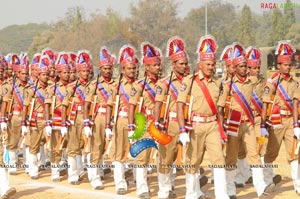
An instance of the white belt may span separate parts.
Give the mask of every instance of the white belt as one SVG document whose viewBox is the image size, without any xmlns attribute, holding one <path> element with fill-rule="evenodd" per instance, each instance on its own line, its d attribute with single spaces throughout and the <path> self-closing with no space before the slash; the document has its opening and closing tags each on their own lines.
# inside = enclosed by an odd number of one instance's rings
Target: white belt
<svg viewBox="0 0 300 199">
<path fill-rule="evenodd" d="M 213 116 L 193 116 L 192 119 L 193 122 L 203 122 L 203 123 L 207 122 L 211 122 L 216 121 L 217 118 L 216 115 L 211 115 Z"/>
<path fill-rule="evenodd" d="M 282 110 L 281 108 L 280 113 L 282 115 L 292 115 L 292 113 L 288 110 Z"/>
<path fill-rule="evenodd" d="M 100 107 L 98 109 L 98 113 L 106 113 L 106 108 Z"/>
<path fill-rule="evenodd" d="M 40 118 L 44 118 L 44 114 L 42 113 L 38 113 L 37 112 L 36 117 Z"/>
<path fill-rule="evenodd" d="M 118 115 L 118 116 L 123 117 L 128 117 L 128 112 L 122 111 L 120 111 Z"/>
<path fill-rule="evenodd" d="M 13 115 L 19 116 L 20 115 L 21 115 L 19 111 L 13 111 L 13 113 L 12 111 Z"/>
<path fill-rule="evenodd" d="M 77 106 L 77 110 L 81 111 L 82 110 L 83 110 L 82 106 Z"/>
<path fill-rule="evenodd" d="M 169 118 L 176 118 L 177 117 L 177 113 L 172 111 L 170 111 L 169 114 Z"/>
<path fill-rule="evenodd" d="M 146 115 L 152 115 L 153 114 L 153 110 L 151 109 L 146 109 Z"/>
</svg>

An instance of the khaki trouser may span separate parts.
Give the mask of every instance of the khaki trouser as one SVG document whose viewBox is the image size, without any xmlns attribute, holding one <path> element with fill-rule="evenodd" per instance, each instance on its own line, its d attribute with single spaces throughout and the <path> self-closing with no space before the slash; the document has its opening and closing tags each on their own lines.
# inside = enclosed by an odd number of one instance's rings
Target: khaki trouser
<svg viewBox="0 0 300 199">
<path fill-rule="evenodd" d="M 6 149 L 14 151 L 18 149 L 18 146 L 19 140 L 21 136 L 21 122 L 22 118 L 21 115 L 13 115 L 13 116 L 10 122 L 8 122 L 8 137 Z"/>
<path fill-rule="evenodd" d="M 91 164 L 95 165 L 99 163 L 104 151 L 105 143 L 105 125 L 104 121 L 106 120 L 106 115 L 102 115 L 98 113 L 96 117 L 94 122 L 93 131 L 91 139 Z"/>
<path fill-rule="evenodd" d="M 247 158 L 247 162 L 251 165 L 261 165 L 260 157 L 259 156 L 257 152 L 257 148 L 256 137 L 253 125 L 250 122 L 246 123 L 241 123 L 239 127 L 238 136 L 236 136 L 228 135 L 228 140 L 226 146 L 226 165 L 227 165 L 231 168 L 235 168 L 236 166 L 239 151 L 241 150 L 239 148 L 241 145 L 246 147 L 245 148 Z"/>
<path fill-rule="evenodd" d="M 69 128 L 68 135 L 67 154 L 69 156 L 73 158 L 77 157 L 75 156 L 77 155 L 81 155 L 81 150 L 83 146 L 83 137 L 81 136 L 85 136 L 83 134 L 83 115 L 78 113 L 74 122 L 74 125 L 71 125 Z"/>
<path fill-rule="evenodd" d="M 167 131 L 168 135 L 172 136 L 172 140 L 169 144 L 165 145 L 159 145 L 159 160 L 160 158 L 159 165 L 159 172 L 165 174 L 169 174 L 172 169 L 173 162 L 176 160 L 178 149 L 179 133 L 179 126 L 177 121 L 169 121 L 168 128 L 167 126 Z"/>
<path fill-rule="evenodd" d="M 37 121 L 37 129 L 31 129 L 30 132 L 30 141 L 29 152 L 32 154 L 36 154 L 40 152 L 40 148 L 41 144 L 42 143 L 44 139 L 45 125 L 45 120 L 41 120 Z"/>
<path fill-rule="evenodd" d="M 56 146 L 57 148 L 58 141 L 61 135 L 61 131 L 59 130 L 52 130 L 52 132 L 50 140 L 50 162 L 52 163 L 59 164 L 59 163 L 61 159 L 62 151 L 60 150 L 61 151 L 56 151 Z"/>
<path fill-rule="evenodd" d="M 190 131 L 190 142 L 187 147 L 186 156 L 186 164 L 188 167 L 186 170 L 187 173 L 194 174 L 198 171 L 200 164 L 202 163 L 205 149 L 209 155 L 210 162 L 214 166 L 220 167 L 224 167 L 225 163 L 225 158 L 222 149 L 221 139 L 217 123 L 215 122 L 211 122 L 209 123 L 202 123 L 199 125 L 193 125 L 194 130 Z"/>
<path fill-rule="evenodd" d="M 112 148 L 110 152 L 110 155 L 113 161 L 124 162 L 126 158 L 125 156 L 126 150 L 128 146 L 128 118 L 121 118 L 119 117 L 115 125 L 117 125 L 115 129 L 114 135 L 112 139 Z"/>
<path fill-rule="evenodd" d="M 267 163 L 271 163 L 276 160 L 277 156 L 278 156 L 281 144 L 283 140 L 284 140 L 286 151 L 287 159 L 289 163 L 293 161 L 298 159 L 298 155 L 295 155 L 293 159 L 291 156 L 294 137 L 293 126 L 293 121 L 292 117 L 288 118 L 282 118 L 282 128 L 278 129 L 273 129 L 272 127 L 269 131 L 269 136 L 267 148 L 266 153 L 264 157 L 264 162 Z"/>
</svg>

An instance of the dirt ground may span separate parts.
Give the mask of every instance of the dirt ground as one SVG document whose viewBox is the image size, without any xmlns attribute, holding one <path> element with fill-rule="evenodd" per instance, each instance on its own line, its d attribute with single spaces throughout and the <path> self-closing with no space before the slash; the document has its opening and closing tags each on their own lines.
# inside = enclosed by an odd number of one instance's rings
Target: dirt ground
<svg viewBox="0 0 300 199">
<path fill-rule="evenodd" d="M 61 182 L 55 183 L 50 180 L 50 170 L 47 170 L 40 173 L 40 178 L 37 180 L 31 180 L 28 175 L 24 173 L 24 170 L 19 170 L 17 176 L 9 176 L 10 184 L 17 189 L 17 194 L 10 198 L 15 199 L 54 199 L 58 198 L 67 199 L 76 199 L 87 198 L 92 199 L 96 198 L 113 199 L 121 199 L 138 198 L 135 193 L 135 185 L 132 183 L 129 184 L 127 195 L 121 196 L 115 194 L 115 189 L 113 181 L 113 173 L 107 174 L 103 183 L 105 187 L 104 190 L 92 190 L 91 186 L 87 179 L 83 180 L 80 185 L 70 185 L 67 181 L 67 176 L 63 177 Z M 293 185 L 290 176 L 290 168 L 286 161 L 284 144 L 283 146 L 282 144 L 279 156 L 274 164 L 278 164 L 278 168 L 274 170 L 277 174 L 281 174 L 283 179 L 281 183 L 277 185 L 275 192 L 263 198 L 289 199 L 298 197 L 293 189 Z M 185 181 L 183 171 L 177 173 L 175 185 L 175 191 L 178 199 L 183 199 L 185 194 Z M 258 198 L 252 185 L 248 185 L 244 188 L 237 189 L 237 197 L 240 199 L 247 199 Z M 149 175 L 148 184 L 149 182 L 151 198 L 157 199 L 158 185 L 156 172 Z M 202 191 L 214 198 L 214 191 L 213 186 L 209 180 L 208 184 L 203 187 Z M 210 176 L 211 174 L 210 170 L 207 166 L 209 162 L 206 154 L 203 164 L 205 171 L 205 175 Z"/>
</svg>

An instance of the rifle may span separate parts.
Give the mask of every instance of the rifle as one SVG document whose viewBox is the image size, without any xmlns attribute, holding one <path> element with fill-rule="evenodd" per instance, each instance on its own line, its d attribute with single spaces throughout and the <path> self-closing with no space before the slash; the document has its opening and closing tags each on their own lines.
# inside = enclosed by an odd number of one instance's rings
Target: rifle
<svg viewBox="0 0 300 199">
<path fill-rule="evenodd" d="M 187 96 L 186 101 L 184 108 L 184 119 L 187 125 L 189 126 L 191 125 L 190 122 L 191 114 L 193 103 L 193 96 L 191 94 L 192 88 L 194 81 L 195 71 L 194 69 L 193 76 L 190 88 Z"/>
<path fill-rule="evenodd" d="M 275 98 L 279 84 L 281 80 L 281 74 L 280 72 L 278 79 L 278 81 L 276 85 L 274 95 L 271 96 L 271 102 L 268 104 L 267 109 L 266 120 L 269 120 L 270 116 L 271 118 L 272 113 L 275 103 Z"/>
<path fill-rule="evenodd" d="M 145 79 L 144 79 L 142 91 L 138 101 L 138 106 L 136 106 L 135 113 L 141 112 L 141 111 L 143 104 L 144 99 L 143 96 L 143 91 L 144 91 L 147 79 L 147 76 L 145 71 Z"/>
<path fill-rule="evenodd" d="M 121 73 L 119 77 L 119 80 L 117 89 L 117 93 L 115 97 L 114 98 L 114 102 L 115 106 L 114 104 L 112 111 L 113 117 L 113 127 L 112 131 L 115 135 L 116 124 L 117 126 L 116 122 L 117 122 L 119 108 L 120 98 L 119 92 L 121 84 L 121 79 L 122 81 L 123 74 Z M 105 156 L 108 156 L 110 152 L 111 144 L 112 146 L 112 141 L 110 140 L 106 140 L 105 151 L 106 149 L 105 153 Z"/>
<path fill-rule="evenodd" d="M 50 119 L 52 117 L 53 119 L 54 113 L 54 112 L 56 104 L 56 93 L 57 85 L 57 81 L 55 81 L 54 89 L 54 93 L 52 97 L 52 101 L 50 111 Z"/>
<path fill-rule="evenodd" d="M 233 80 L 234 75 L 232 75 L 230 82 L 229 93 L 227 97 L 226 96 L 226 100 L 224 112 L 224 119 L 227 119 L 228 118 L 231 105 L 231 92 L 232 88 Z M 222 84 L 221 85 L 222 87 Z"/>
<path fill-rule="evenodd" d="M 168 109 L 170 101 L 170 98 L 169 91 L 172 79 L 173 74 L 173 70 L 170 75 L 168 88 L 167 89 L 166 95 L 164 97 L 163 103 L 161 108 L 160 115 L 160 121 L 164 123 L 164 126 L 166 126 L 166 121 Z"/>
<path fill-rule="evenodd" d="M 97 106 L 97 100 L 98 96 L 96 94 L 99 78 L 100 74 L 98 74 L 96 84 L 95 82 L 95 87 L 93 95 L 93 97 L 91 105 L 89 112 L 89 116 L 91 116 L 91 121 L 94 122 L 96 115 L 95 111 Z M 90 150 L 91 146 L 91 137 L 87 138 L 84 135 L 84 153 L 86 154 L 90 153 L 91 149 Z M 92 127 L 91 130 L 92 132 Z"/>
<path fill-rule="evenodd" d="M 29 108 L 27 111 L 27 115 L 30 122 L 32 120 L 32 116 L 35 103 L 35 96 L 37 88 L 37 87 L 39 80 L 38 78 L 34 87 L 34 93 L 33 93 Z"/>
<path fill-rule="evenodd" d="M 16 77 L 17 76 L 13 75 L 12 84 L 12 88 L 9 98 L 7 102 L 6 109 L 6 115 L 7 115 L 9 119 L 11 119 L 12 113 L 12 107 L 14 98 L 13 97 L 14 87 L 16 79 Z"/>
<path fill-rule="evenodd" d="M 74 106 L 74 99 L 75 101 L 74 97 L 76 92 L 76 90 L 78 86 L 78 82 L 79 80 L 77 79 L 75 86 L 74 92 L 72 94 L 69 100 L 69 105 L 67 109 L 66 114 L 68 116 L 68 120 L 70 120 L 71 112 Z"/>
</svg>

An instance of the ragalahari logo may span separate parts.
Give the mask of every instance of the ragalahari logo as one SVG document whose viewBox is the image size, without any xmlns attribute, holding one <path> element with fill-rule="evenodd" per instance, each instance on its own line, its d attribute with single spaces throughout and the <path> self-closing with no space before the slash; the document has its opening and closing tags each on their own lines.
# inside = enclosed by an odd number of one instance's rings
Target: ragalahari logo
<svg viewBox="0 0 300 199">
<path fill-rule="evenodd" d="M 268 2 L 261 2 L 260 4 L 260 8 L 263 9 L 267 10 L 268 9 L 277 9 L 275 8 L 282 9 L 287 9 L 300 8 L 300 4 L 298 3 L 284 3 Z"/>
</svg>

